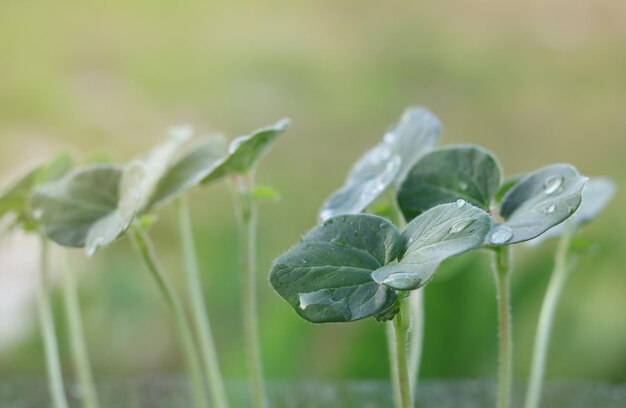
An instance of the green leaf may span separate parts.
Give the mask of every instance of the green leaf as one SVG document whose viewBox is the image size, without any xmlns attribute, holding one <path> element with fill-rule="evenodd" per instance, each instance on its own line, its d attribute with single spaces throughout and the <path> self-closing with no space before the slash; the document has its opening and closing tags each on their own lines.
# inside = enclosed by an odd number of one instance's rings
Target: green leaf
<svg viewBox="0 0 626 408">
<path fill-rule="evenodd" d="M 614 195 L 616 188 L 615 183 L 608 179 L 604 178 L 591 178 L 582 189 L 582 198 L 581 203 L 577 210 L 564 222 L 551 228 L 543 234 L 528 242 L 532 245 L 537 245 L 548 239 L 560 236 L 562 234 L 566 224 L 570 225 L 575 231 L 585 224 L 598 216 L 606 206 Z"/>
<path fill-rule="evenodd" d="M 373 215 L 358 214 L 354 215 L 341 215 L 328 220 L 305 235 L 299 244 L 278 258 L 273 264 L 270 275 L 270 281 L 275 290 L 286 299 L 300 316 L 312 322 L 345 322 L 357 320 L 376 315 L 393 306 L 396 296 L 394 291 L 373 281 L 371 277 L 372 272 L 397 258 L 402 250 L 403 242 L 397 229 L 385 219 Z"/>
<path fill-rule="evenodd" d="M 480 247 L 491 227 L 491 220 L 488 214 L 461 199 L 457 203 L 439 205 L 423 213 L 408 224 L 402 235 L 403 239 L 406 243 L 406 250 L 397 263 L 386 266 L 375 271 L 372 276 L 376 282 L 398 290 L 413 290 L 425 285 L 432 277 L 441 262 L 450 257 Z"/>
<path fill-rule="evenodd" d="M 133 211 L 118 210 L 118 202 L 120 198 L 120 185 L 123 173 L 122 168 L 114 165 L 88 165 L 74 170 L 62 179 L 42 186 L 35 191 L 32 200 L 33 209 L 39 216 L 39 221 L 44 233 L 55 242 L 61 245 L 71 247 L 79 247 L 88 246 L 88 253 L 94 253 L 97 247 L 109 243 L 123 233 L 130 224 L 134 215 Z"/>
<path fill-rule="evenodd" d="M 493 155 L 488 151 L 477 146 L 465 145 L 440 148 L 422 157 L 412 169 L 400 188 L 398 196 L 399 204 L 407 220 L 411 220 L 428 209 L 440 204 L 449 203 L 462 199 L 486 210 L 490 209 L 491 202 L 500 184 L 500 167 Z"/>
<path fill-rule="evenodd" d="M 486 243 L 492 245 L 505 245 L 526 241 L 536 237 L 568 218 L 578 207 L 581 201 L 581 192 L 588 178 L 580 175 L 573 166 L 566 164 L 555 164 L 540 169 L 524 177 L 505 195 L 500 210 L 500 216 L 504 218 L 505 222 L 499 225 L 494 225 L 487 238 Z"/>
<path fill-rule="evenodd" d="M 68 172 L 73 167 L 73 161 L 72 157 L 65 153 L 61 153 L 50 161 L 37 166 L 28 172 L 7 189 L 0 196 L 0 218 L 9 213 L 15 214 L 18 223 L 22 224 L 22 227 L 28 230 L 36 229 L 30 205 L 30 198 L 35 188 L 39 185 L 58 179 Z"/>
<path fill-rule="evenodd" d="M 234 140 L 230 145 L 228 149 L 228 153 L 212 170 L 202 181 L 202 183 L 208 183 L 231 174 L 244 174 L 252 171 L 262 156 L 267 153 L 276 138 L 287 129 L 290 123 L 289 119 L 282 119 L 274 125 L 256 130 L 250 135 L 242 136 Z"/>
<path fill-rule="evenodd" d="M 383 142 L 371 149 L 357 161 L 351 170 L 343 187 L 331 195 L 323 205 L 319 217 L 322 221 L 336 215 L 343 214 L 359 213 L 372 204 L 392 185 L 398 186 L 404 179 L 411 168 L 420 157 L 434 147 L 438 142 L 441 131 L 441 125 L 438 119 L 427 110 L 421 107 L 412 107 L 406 109 L 399 123 L 392 127 L 385 136 Z"/>
<path fill-rule="evenodd" d="M 223 158 L 225 154 L 225 145 L 223 139 L 219 138 L 210 138 L 189 151 L 170 168 L 167 171 L 159 180 L 155 191 L 150 200 L 148 208 L 153 209 L 168 202 L 201 183 L 204 178 L 213 171 Z"/>
</svg>

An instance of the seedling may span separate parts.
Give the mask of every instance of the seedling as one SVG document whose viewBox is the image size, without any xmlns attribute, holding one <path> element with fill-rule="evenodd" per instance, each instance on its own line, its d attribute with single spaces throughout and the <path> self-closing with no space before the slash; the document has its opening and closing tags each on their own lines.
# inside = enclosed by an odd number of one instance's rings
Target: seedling
<svg viewBox="0 0 626 408">
<path fill-rule="evenodd" d="M 38 281 L 38 314 L 43 337 L 47 366 L 48 377 L 53 406 L 57 408 L 66 408 L 68 405 L 64 390 L 62 371 L 59 355 L 58 344 L 50 302 L 49 259 L 48 241 L 40 231 L 40 226 L 38 222 L 38 213 L 31 208 L 30 199 L 32 193 L 38 186 L 60 178 L 72 168 L 73 162 L 72 158 L 66 155 L 60 155 L 49 162 L 34 168 L 20 179 L 0 196 L 0 218 L 8 214 L 14 215 L 13 228 L 20 227 L 25 231 L 39 234 L 41 239 L 40 270 L 41 275 Z M 89 408 L 97 407 L 96 393 L 86 349 L 74 276 L 67 263 L 63 267 L 64 299 L 69 325 L 69 332 L 71 340 L 71 350 L 81 389 L 83 393 L 85 406 Z"/>
<path fill-rule="evenodd" d="M 559 242 L 555 257 L 555 264 L 543 302 L 538 322 L 533 351 L 532 365 L 527 388 L 525 404 L 525 408 L 535 408 L 539 407 L 551 332 L 557 305 L 563 288 L 570 272 L 575 268 L 578 257 L 571 254 L 572 240 L 579 228 L 596 217 L 608 203 L 614 194 L 615 186 L 610 180 L 598 178 L 589 181 L 582 191 L 582 202 L 577 211 L 567 220 L 563 223 L 554 227 L 530 243 L 539 244 L 550 238 L 559 238 Z"/>
<path fill-rule="evenodd" d="M 107 245 L 129 231 L 135 247 L 151 274 L 175 317 L 191 376 L 196 406 L 203 407 L 208 405 L 201 364 L 205 364 L 212 397 L 218 407 L 226 406 L 223 388 L 216 360 L 208 361 L 211 355 L 206 353 L 200 358 L 183 305 L 159 263 L 150 238 L 138 221 L 141 216 L 148 213 L 159 204 L 167 202 L 198 182 L 201 178 L 183 177 L 184 172 L 175 160 L 190 135 L 179 130 L 173 133 L 168 143 L 158 147 L 144 158 L 133 162 L 125 167 L 106 164 L 88 165 L 75 170 L 62 179 L 39 188 L 33 197 L 33 207 L 40 213 L 44 232 L 58 244 L 70 247 L 85 247 L 88 255 L 94 255 L 99 248 Z M 212 347 L 212 342 L 203 342 L 203 347 Z M 208 154 L 202 158 L 210 162 L 212 155 Z M 198 273 L 188 268 L 188 275 Z"/>
<path fill-rule="evenodd" d="M 339 214 L 356 214 L 368 209 L 388 216 L 398 227 L 402 228 L 407 224 L 397 204 L 396 195 L 397 190 L 411 168 L 419 158 L 432 149 L 439 141 L 441 130 L 441 123 L 432 113 L 421 107 L 410 107 L 405 110 L 399 122 L 386 133 L 382 142 L 362 156 L 353 166 L 343 187 L 332 194 L 323 205 L 319 217 L 322 221 Z M 409 298 L 410 310 L 409 373 L 412 391 L 416 389 L 423 339 L 424 309 L 423 290 L 414 290 Z M 395 357 L 393 351 L 395 344 L 392 322 L 387 327 L 391 357 Z M 375 210 L 375 204 L 382 200 L 384 208 L 380 211 Z M 397 382 L 393 380 L 396 395 L 400 395 Z M 398 365 L 392 362 L 392 366 Z"/>
<path fill-rule="evenodd" d="M 566 164 L 558 164 L 545 167 L 523 177 L 516 182 L 506 182 L 501 185 L 501 174 L 500 167 L 494 156 L 486 150 L 475 146 L 466 145 L 442 148 L 425 155 L 412 169 L 400 188 L 398 200 L 405 217 L 409 220 L 436 205 L 460 199 L 473 203 L 491 214 L 493 223 L 482 247 L 492 249 L 495 255 L 494 269 L 496 282 L 499 326 L 499 385 L 498 408 L 509 407 L 512 381 L 512 332 L 510 312 L 510 286 L 511 264 L 508 246 L 535 238 L 566 219 L 575 212 L 581 202 L 581 191 L 587 179 L 579 175 L 575 168 Z M 495 197 L 502 197 L 501 203 L 497 203 Z"/>
<path fill-rule="evenodd" d="M 227 176 L 230 178 L 231 188 L 239 228 L 240 254 L 240 264 L 243 271 L 243 282 L 242 305 L 246 347 L 251 380 L 253 406 L 260 408 L 268 407 L 268 403 L 264 384 L 257 314 L 256 283 L 257 276 L 256 267 L 257 263 L 256 250 L 257 200 L 275 196 L 272 191 L 265 188 L 258 189 L 255 183 L 255 171 L 260 158 L 267 153 L 276 138 L 287 129 L 290 120 L 284 119 L 272 126 L 256 130 L 249 135 L 237 138 L 229 145 L 228 154 L 203 178 L 203 183 L 208 183 Z"/>
</svg>

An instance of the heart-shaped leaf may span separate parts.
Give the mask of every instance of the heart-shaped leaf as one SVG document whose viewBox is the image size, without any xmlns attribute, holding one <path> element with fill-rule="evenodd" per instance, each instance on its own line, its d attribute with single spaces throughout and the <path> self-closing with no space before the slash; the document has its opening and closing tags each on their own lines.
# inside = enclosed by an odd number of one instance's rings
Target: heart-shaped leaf
<svg viewBox="0 0 626 408">
<path fill-rule="evenodd" d="M 273 264 L 270 275 L 270 281 L 275 290 L 288 301 L 300 316 L 312 322 L 346 322 L 362 319 L 379 314 L 392 306 L 396 298 L 395 291 L 372 280 L 371 273 L 397 258 L 402 251 L 403 242 L 397 229 L 385 219 L 377 216 L 362 214 L 336 216 L 328 220 L 305 235 L 299 244 L 278 258 Z"/>
<path fill-rule="evenodd" d="M 398 290 L 413 290 L 425 285 L 431 278 L 441 262 L 447 258 L 480 247 L 491 227 L 491 220 L 488 214 L 461 199 L 454 203 L 439 205 L 421 214 L 408 224 L 402 235 L 403 239 L 406 243 L 406 249 L 398 262 L 381 268 L 372 274 L 373 279 L 379 283 Z"/>
<path fill-rule="evenodd" d="M 581 191 L 586 182 L 587 178 L 580 175 L 573 166 L 566 164 L 557 164 L 542 168 L 524 177 L 505 195 L 500 208 L 500 214 L 506 221 L 502 224 L 493 226 L 487 237 L 486 243 L 492 245 L 505 245 L 526 241 L 536 237 L 568 218 L 578 207 L 581 201 Z"/>
<path fill-rule="evenodd" d="M 244 174 L 252 171 L 260 159 L 269 149 L 276 138 L 287 129 L 290 123 L 289 119 L 282 119 L 274 125 L 256 130 L 252 134 L 240 137 L 234 140 L 230 145 L 228 149 L 228 154 L 218 163 L 213 167 L 211 172 L 204 177 L 203 183 L 208 183 L 230 174 Z"/>
<path fill-rule="evenodd" d="M 48 162 L 37 166 L 28 172 L 3 192 L 0 196 L 0 219 L 8 213 L 12 213 L 16 216 L 17 220 L 25 229 L 30 230 L 35 229 L 33 217 L 30 204 L 30 198 L 35 188 L 38 186 L 60 178 L 70 170 L 73 165 L 73 161 L 72 157 L 64 153 L 57 156 Z"/>
<path fill-rule="evenodd" d="M 598 216 L 600 212 L 604 209 L 614 195 L 616 188 L 615 183 L 608 179 L 604 178 L 592 178 L 587 182 L 582 191 L 582 198 L 581 203 L 577 210 L 564 222 L 551 228 L 543 234 L 530 241 L 529 244 L 534 245 L 538 245 L 546 240 L 562 235 L 566 223 L 575 230 Z"/>
<path fill-rule="evenodd" d="M 358 160 L 351 170 L 343 187 L 331 195 L 324 204 L 320 212 L 320 220 L 325 220 L 336 215 L 359 213 L 372 204 L 377 199 L 392 185 L 398 186 L 406 176 L 409 170 L 421 156 L 434 147 L 438 142 L 441 131 L 441 125 L 438 119 L 426 109 L 419 107 L 411 107 L 405 111 L 399 123 L 394 126 L 385 136 L 383 142 L 370 150 Z"/>
<path fill-rule="evenodd" d="M 150 200 L 148 208 L 152 209 L 165 204 L 186 191 L 196 186 L 213 171 L 223 158 L 226 150 L 224 142 L 221 138 L 212 138 L 205 141 L 188 152 L 172 166 L 167 171 L 159 180 L 155 191 Z"/>
<path fill-rule="evenodd" d="M 421 158 L 411 170 L 401 186 L 398 196 L 399 204 L 407 220 L 411 220 L 423 212 L 439 204 L 449 203 L 462 199 L 489 211 L 493 197 L 500 184 L 500 167 L 493 155 L 488 151 L 477 146 L 464 145 L 441 148 L 431 152 Z"/>
</svg>

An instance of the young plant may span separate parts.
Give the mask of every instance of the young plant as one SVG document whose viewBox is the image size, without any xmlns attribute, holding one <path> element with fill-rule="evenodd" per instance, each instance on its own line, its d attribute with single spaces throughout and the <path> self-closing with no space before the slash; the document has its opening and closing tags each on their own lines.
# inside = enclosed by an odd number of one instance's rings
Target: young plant
<svg viewBox="0 0 626 408">
<path fill-rule="evenodd" d="M 205 408 L 208 404 L 201 364 L 207 360 L 200 358 L 190 325 L 182 303 L 159 263 L 150 238 L 137 220 L 158 202 L 168 199 L 183 188 L 169 185 L 159 190 L 161 181 L 173 167 L 175 159 L 189 136 L 175 131 L 169 142 L 155 149 L 143 159 L 135 161 L 126 167 L 104 164 L 91 165 L 78 168 L 60 180 L 40 187 L 33 196 L 33 207 L 40 213 L 43 230 L 51 239 L 61 245 L 69 247 L 85 247 L 88 255 L 94 255 L 99 248 L 109 244 L 129 231 L 135 248 L 149 270 L 166 302 L 175 317 L 190 372 L 196 406 Z M 220 384 L 208 381 L 214 400 L 218 398 Z M 211 365 L 218 363 L 214 360 Z"/>
<path fill-rule="evenodd" d="M 596 217 L 608 203 L 614 194 L 615 186 L 609 179 L 595 178 L 589 181 L 582 191 L 582 202 L 577 211 L 565 222 L 549 230 L 544 234 L 529 243 L 534 244 L 539 244 L 550 238 L 559 237 L 559 242 L 555 257 L 555 264 L 543 302 L 538 322 L 533 351 L 532 365 L 526 392 L 525 408 L 535 408 L 539 407 L 551 332 L 560 295 L 571 270 L 573 270 L 577 262 L 577 257 L 570 254 L 570 249 L 572 245 L 572 240 L 579 228 Z"/>
<path fill-rule="evenodd" d="M 447 258 L 472 249 L 482 244 L 491 226 L 491 220 L 485 212 L 459 199 L 459 202 L 435 207 L 416 218 L 401 231 L 385 218 L 366 214 L 348 214 L 331 217 L 307 233 L 298 244 L 275 261 L 270 272 L 270 282 L 279 295 L 283 297 L 302 318 L 315 323 L 348 322 L 373 317 L 380 321 L 392 321 L 395 342 L 392 349 L 394 355 L 392 373 L 397 384 L 394 388 L 396 405 L 400 408 L 414 407 L 407 364 L 406 345 L 410 319 L 407 301 L 410 292 L 424 286 L 432 277 L 440 263 Z"/>
<path fill-rule="evenodd" d="M 289 120 L 283 119 L 272 126 L 259 129 L 249 135 L 236 138 L 230 145 L 226 156 L 206 174 L 202 182 L 206 184 L 229 175 L 239 229 L 240 251 L 240 264 L 243 271 L 242 280 L 243 284 L 242 305 L 246 348 L 251 380 L 252 405 L 258 408 L 268 407 L 268 402 L 264 384 L 257 314 L 256 271 L 257 260 L 256 255 L 257 197 L 266 195 L 267 191 L 259 191 L 255 183 L 255 170 L 260 159 L 269 149 L 277 137 L 286 130 L 289 125 Z"/>
<path fill-rule="evenodd" d="M 319 217 L 321 221 L 340 214 L 357 214 L 369 208 L 381 198 L 385 200 L 386 207 L 383 212 L 400 228 L 405 228 L 406 222 L 397 204 L 396 193 L 399 186 L 406 177 L 409 171 L 419 158 L 432 149 L 438 143 L 441 132 L 441 123 L 432 113 L 421 107 L 410 107 L 405 110 L 399 122 L 386 133 L 383 141 L 365 154 L 353 166 L 343 187 L 332 194 L 323 205 Z M 406 322 L 409 326 L 410 337 L 409 344 L 409 371 L 411 392 L 415 392 L 417 382 L 423 339 L 424 310 L 423 290 L 414 290 L 411 294 L 408 307 L 410 316 Z M 389 322 L 387 326 L 387 332 L 393 380 L 397 395 L 399 391 L 393 368 L 398 364 L 395 349 L 396 344 L 393 323 Z"/>
<path fill-rule="evenodd" d="M 399 204 L 405 217 L 409 220 L 436 205 L 460 199 L 465 200 L 489 212 L 493 220 L 493 225 L 486 238 L 483 247 L 493 250 L 495 257 L 494 263 L 498 308 L 499 334 L 499 383 L 498 408 L 504 408 L 510 405 L 512 378 L 512 332 L 510 310 L 510 289 L 511 265 L 509 245 L 534 239 L 566 219 L 578 208 L 581 200 L 581 191 L 587 179 L 579 175 L 575 168 L 566 164 L 557 164 L 545 167 L 523 177 L 516 182 L 506 182 L 502 184 L 500 167 L 494 156 L 485 149 L 469 145 L 439 148 L 421 158 L 412 169 L 402 185 L 398 196 Z M 501 203 L 496 202 L 496 197 L 502 197 Z"/>
<path fill-rule="evenodd" d="M 49 266 L 49 255 L 48 242 L 40 232 L 37 220 L 38 214 L 30 207 L 30 198 L 33 191 L 37 186 L 62 177 L 73 165 L 73 160 L 68 155 L 60 155 L 48 163 L 35 167 L 0 195 L 0 219 L 9 213 L 14 216 L 12 228 L 20 227 L 25 231 L 40 234 L 41 249 L 40 256 L 40 275 L 37 289 L 39 321 L 43 337 L 49 385 L 53 408 L 66 408 L 68 405 L 65 393 L 57 339 L 50 299 Z M 76 330 L 76 321 L 80 322 L 79 306 L 71 300 L 75 299 L 75 287 L 70 290 L 65 292 L 65 299 L 69 316 L 71 337 L 77 341 L 72 341 L 72 349 L 75 357 L 79 355 L 75 351 L 79 348 L 84 348 L 83 334 L 81 330 Z M 83 363 L 76 364 L 81 386 L 86 393 L 86 397 L 93 395 L 95 405 L 95 393 L 93 387 L 88 361 L 82 371 Z M 96 406 L 89 404 L 90 398 L 85 398 L 86 406 L 91 407 Z M 75 364 L 80 359 L 75 359 Z"/>
</svg>

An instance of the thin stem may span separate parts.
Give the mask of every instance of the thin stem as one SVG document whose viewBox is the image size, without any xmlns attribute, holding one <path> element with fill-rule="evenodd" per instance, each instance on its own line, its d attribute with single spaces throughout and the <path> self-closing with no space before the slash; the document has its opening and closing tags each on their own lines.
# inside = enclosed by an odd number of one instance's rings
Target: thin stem
<svg viewBox="0 0 626 408">
<path fill-rule="evenodd" d="M 553 272 L 545 295 L 540 314 L 535 338 L 531 371 L 527 388 L 525 403 L 525 408 L 539 408 L 543 381 L 544 379 L 546 360 L 548 351 L 551 332 L 558 302 L 563 288 L 569 274 L 570 266 L 567 261 L 569 249 L 573 233 L 570 227 L 567 225 L 560 238 L 555 258 L 555 263 Z"/>
<path fill-rule="evenodd" d="M 497 406 L 499 408 L 506 408 L 510 406 L 512 387 L 512 353 L 513 349 L 512 336 L 512 327 L 510 305 L 510 294 L 511 258 L 508 246 L 503 246 L 495 249 L 495 259 L 494 266 L 496 285 L 496 294 L 498 306 L 499 355 L 498 364 L 499 364 L 498 371 L 499 384 Z"/>
<path fill-rule="evenodd" d="M 80 388 L 82 399 L 86 408 L 98 408 L 97 394 L 86 345 L 80 309 L 76 279 L 74 273 L 69 264 L 67 251 L 64 252 L 64 261 L 62 269 L 64 300 L 66 312 L 68 320 L 70 341 L 73 360 Z"/>
<path fill-rule="evenodd" d="M 257 313 L 256 272 L 256 243 L 257 209 L 252 193 L 255 185 L 254 173 L 243 176 L 235 176 L 233 180 L 235 184 L 233 193 L 237 215 L 240 245 L 240 266 L 243 271 L 242 308 L 249 373 L 251 377 L 252 405 L 257 408 L 266 408 L 268 405 L 263 375 Z"/>
<path fill-rule="evenodd" d="M 59 354 L 58 344 L 54 326 L 54 322 L 49 294 L 49 285 L 48 244 L 46 239 L 42 237 L 41 242 L 40 264 L 41 272 L 40 279 L 38 279 L 38 311 L 43 339 L 48 377 L 50 391 L 54 408 L 67 408 L 68 405 L 65 393 Z"/>
<path fill-rule="evenodd" d="M 409 372 L 411 388 L 412 392 L 416 395 L 423 347 L 425 315 L 424 298 L 424 287 L 411 292 L 409 296 L 410 312 L 409 343 Z M 401 229 L 406 226 L 406 220 L 398 204 L 396 191 L 389 189 L 387 196 L 387 200 L 389 204 L 391 219 Z"/>
<path fill-rule="evenodd" d="M 158 261 L 151 241 L 145 232 L 137 227 L 133 227 L 130 231 L 130 235 L 133 241 L 135 248 L 154 279 L 169 308 L 174 315 L 190 372 L 196 407 L 208 407 L 208 402 L 204 385 L 202 372 L 199 361 L 200 357 L 193 339 L 192 330 L 180 300 Z"/>
<path fill-rule="evenodd" d="M 392 377 L 395 383 L 393 387 L 394 391 L 395 403 L 397 408 L 413 408 L 413 403 L 412 392 L 408 367 L 408 357 L 407 359 L 409 327 L 411 323 L 410 310 L 410 306 L 407 297 L 401 295 L 400 301 L 400 311 L 390 323 L 393 328 L 393 341 L 395 345 L 391 358 L 393 374 Z"/>
<path fill-rule="evenodd" d="M 208 314 L 202 288 L 190 216 L 186 198 L 180 197 L 178 204 L 178 214 L 186 266 L 187 283 L 190 296 L 192 316 L 199 336 L 200 349 L 202 353 L 204 369 L 207 374 L 208 385 L 213 403 L 217 408 L 227 408 L 228 404 L 223 379 L 220 371 L 218 357 L 213 338 Z"/>
</svg>

